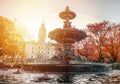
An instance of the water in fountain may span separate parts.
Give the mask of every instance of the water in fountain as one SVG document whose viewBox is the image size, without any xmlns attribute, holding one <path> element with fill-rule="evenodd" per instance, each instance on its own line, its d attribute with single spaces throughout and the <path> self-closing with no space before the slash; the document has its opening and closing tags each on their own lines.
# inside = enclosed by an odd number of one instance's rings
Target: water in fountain
<svg viewBox="0 0 120 84">
<path fill-rule="evenodd" d="M 81 72 L 81 74 L 77 74 L 73 76 L 71 76 L 73 75 L 69 76 L 69 73 L 58 74 L 50 73 L 34 73 L 23 71 L 19 74 L 15 74 L 13 73 L 17 70 L 15 69 L 10 69 L 6 70 L 0 70 L 0 84 L 57 84 L 61 83 L 66 82 L 70 84 L 70 83 L 75 84 L 97 84 L 95 83 L 104 84 L 109 84 L 107 80 L 117 73 L 117 76 L 119 72 L 120 74 L 120 71 L 116 71 L 110 73 L 112 74 L 102 73 L 103 74 L 94 73 L 90 74 L 86 73 L 82 74 Z"/>
</svg>

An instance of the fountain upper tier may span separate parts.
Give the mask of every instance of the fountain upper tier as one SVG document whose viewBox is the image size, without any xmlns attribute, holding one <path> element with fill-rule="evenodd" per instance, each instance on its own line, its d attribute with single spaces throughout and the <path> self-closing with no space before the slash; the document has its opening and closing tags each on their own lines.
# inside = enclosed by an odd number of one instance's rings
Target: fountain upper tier
<svg viewBox="0 0 120 84">
<path fill-rule="evenodd" d="M 76 16 L 77 15 L 73 12 L 69 10 L 69 7 L 66 7 L 65 11 L 61 12 L 59 15 L 60 18 L 65 20 L 64 23 L 63 28 L 58 28 L 54 30 L 49 33 L 49 38 L 51 38 L 53 40 L 57 41 L 58 43 L 67 44 L 73 44 L 74 42 L 79 41 L 83 39 L 87 36 L 85 32 L 81 30 L 74 28 L 71 26 L 71 22 L 69 22 L 69 20 L 74 19 Z"/>
<path fill-rule="evenodd" d="M 76 16 L 76 14 L 74 12 L 70 11 L 68 5 L 65 10 L 65 11 L 60 12 L 59 17 L 65 20 L 70 20 L 75 18 Z"/>
</svg>

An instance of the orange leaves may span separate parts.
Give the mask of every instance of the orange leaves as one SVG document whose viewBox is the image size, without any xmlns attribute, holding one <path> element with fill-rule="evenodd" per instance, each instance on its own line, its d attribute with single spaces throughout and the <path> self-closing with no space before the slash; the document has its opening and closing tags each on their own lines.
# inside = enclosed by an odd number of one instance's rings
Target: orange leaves
<svg viewBox="0 0 120 84">
<path fill-rule="evenodd" d="M 100 23 L 90 24 L 87 25 L 88 29 L 89 30 L 93 33 L 96 34 L 105 27 L 108 23 L 107 21 L 104 21 Z"/>
<path fill-rule="evenodd" d="M 98 58 L 98 53 L 96 49 L 97 49 L 97 47 L 94 42 L 94 38 L 93 38 L 90 36 L 81 41 L 75 46 L 74 45 L 75 51 L 75 55 L 80 55 L 85 57 L 89 59 L 97 60 Z M 81 47 L 82 46 L 84 47 Z M 76 48 L 75 49 L 75 47 L 76 47 Z"/>
<path fill-rule="evenodd" d="M 111 62 L 109 61 L 116 62 L 120 62 L 120 51 L 119 53 L 120 49 L 120 24 L 116 24 L 110 23 L 106 21 L 104 21 L 100 23 L 91 24 L 87 25 L 89 31 L 86 33 L 88 33 L 88 37 L 83 40 L 80 43 L 79 41 L 79 45 L 82 45 L 83 46 L 81 50 L 81 48 L 77 48 L 79 49 L 77 50 L 79 55 L 88 56 L 89 59 L 95 60 L 99 60 L 100 59 L 105 61 L 103 62 Z M 91 32 L 93 33 L 90 33 Z"/>
<path fill-rule="evenodd" d="M 0 17 L 0 48 L 1 46 L 3 50 L 1 51 L 0 52 L 4 52 L 1 54 L 0 55 L 4 55 L 2 54 L 9 56 L 13 56 L 18 54 L 18 52 L 19 54 L 21 50 L 20 49 L 20 48 L 23 49 L 25 48 L 23 47 L 25 43 L 24 42 L 23 37 L 20 35 L 21 34 L 16 31 L 16 28 L 13 22 L 10 20 L 1 16 Z"/>
</svg>

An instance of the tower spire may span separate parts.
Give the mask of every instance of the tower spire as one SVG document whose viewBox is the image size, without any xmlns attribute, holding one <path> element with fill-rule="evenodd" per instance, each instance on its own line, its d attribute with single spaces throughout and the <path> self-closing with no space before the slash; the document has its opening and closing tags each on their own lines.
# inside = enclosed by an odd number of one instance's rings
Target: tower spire
<svg viewBox="0 0 120 84">
<path fill-rule="evenodd" d="M 45 43 L 46 37 L 46 32 L 45 23 L 44 20 L 41 24 L 41 26 L 39 30 L 38 38 L 38 42 L 41 43 Z"/>
</svg>

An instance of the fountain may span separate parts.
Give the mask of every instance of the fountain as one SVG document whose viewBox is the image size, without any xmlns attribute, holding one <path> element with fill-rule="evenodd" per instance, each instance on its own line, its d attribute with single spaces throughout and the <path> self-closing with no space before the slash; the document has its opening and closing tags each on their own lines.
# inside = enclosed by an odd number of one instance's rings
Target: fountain
<svg viewBox="0 0 120 84">
<path fill-rule="evenodd" d="M 59 56 L 60 59 L 62 64 L 69 64 L 70 59 L 71 59 L 75 56 L 73 50 L 71 50 L 71 44 L 72 44 L 85 38 L 86 37 L 87 37 L 86 33 L 83 31 L 75 28 L 71 26 L 71 24 L 70 20 L 74 19 L 76 16 L 76 14 L 74 12 L 70 11 L 68 5 L 65 10 L 66 11 L 61 12 L 59 15 L 60 18 L 66 21 L 64 21 L 63 30 L 62 28 L 58 28 L 54 30 L 49 33 L 49 39 L 50 37 L 53 41 L 54 40 L 63 45 L 63 49 L 61 49 Z"/>
</svg>

